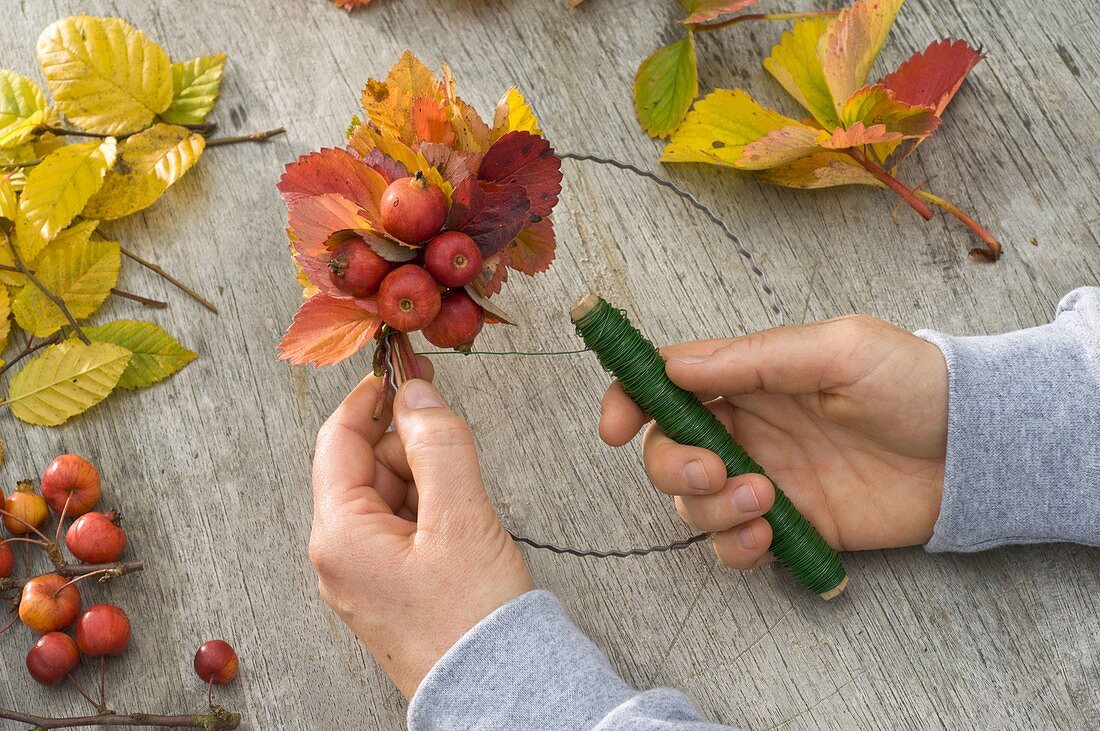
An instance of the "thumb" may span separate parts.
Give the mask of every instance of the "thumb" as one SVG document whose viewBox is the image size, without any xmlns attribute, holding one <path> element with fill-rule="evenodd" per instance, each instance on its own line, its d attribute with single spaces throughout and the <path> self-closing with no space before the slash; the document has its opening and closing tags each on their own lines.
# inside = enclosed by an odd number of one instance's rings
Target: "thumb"
<svg viewBox="0 0 1100 731">
<path fill-rule="evenodd" d="M 674 383 L 692 392 L 727 396 L 741 395 L 759 391 L 781 394 L 815 393 L 848 384 L 857 379 L 860 366 L 857 352 L 863 332 L 857 318 L 842 318 L 803 325 L 775 328 L 732 339 L 708 354 L 693 352 L 689 344 L 665 350 L 667 374 Z"/>
<path fill-rule="evenodd" d="M 418 495 L 418 523 L 429 526 L 463 525 L 471 522 L 472 518 L 489 515 L 497 519 L 485 491 L 475 445 L 468 425 L 450 410 L 437 392 L 426 380 L 412 379 L 402 385 L 394 401 L 394 419 L 396 432 L 403 445 Z"/>
</svg>

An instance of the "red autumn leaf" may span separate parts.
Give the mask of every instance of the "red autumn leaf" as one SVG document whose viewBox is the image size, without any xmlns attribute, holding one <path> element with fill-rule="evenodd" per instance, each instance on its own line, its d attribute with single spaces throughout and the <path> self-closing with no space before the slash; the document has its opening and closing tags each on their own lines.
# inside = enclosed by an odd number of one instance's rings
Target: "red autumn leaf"
<svg viewBox="0 0 1100 731">
<path fill-rule="evenodd" d="M 469 176 L 453 192 L 448 228 L 460 231 L 472 237 L 486 258 L 500 251 L 515 239 L 517 235 L 529 222 L 530 204 L 523 187 L 518 185 L 496 186 L 486 185 Z"/>
<path fill-rule="evenodd" d="M 485 152 L 478 174 L 480 180 L 506 185 L 520 185 L 531 203 L 530 208 L 533 215 L 548 216 L 557 202 L 561 189 L 562 176 L 560 159 L 556 156 L 548 141 L 541 137 L 524 131 L 515 131 L 502 136 Z"/>
<path fill-rule="evenodd" d="M 370 219 L 380 227 L 379 201 L 388 183 L 383 176 L 351 152 L 341 148 L 328 148 L 299 158 L 296 162 L 288 164 L 277 186 L 288 207 L 292 207 L 304 199 L 327 194 L 337 194 L 359 205 Z"/>
<path fill-rule="evenodd" d="M 436 99 L 422 96 L 414 99 L 411 111 L 413 126 L 418 139 L 426 142 L 443 144 L 449 146 L 454 144 L 456 138 L 454 130 L 446 117 L 444 109 Z"/>
<path fill-rule="evenodd" d="M 963 40 L 946 39 L 931 43 L 925 51 L 914 54 L 895 71 L 884 78 L 881 83 L 892 91 L 898 100 L 911 105 L 931 106 L 939 117 L 957 92 L 970 71 L 984 56 L 981 50 L 973 48 Z"/>
<path fill-rule="evenodd" d="M 510 249 L 510 267 L 531 276 L 548 269 L 555 256 L 556 241 L 552 222 L 550 218 L 543 218 L 524 229 L 517 235 L 515 246 Z"/>
<path fill-rule="evenodd" d="M 510 261 L 511 249 L 505 249 L 490 257 L 486 258 L 478 275 L 468 286 L 472 287 L 483 297 L 488 298 L 498 293 L 508 277 L 508 265 Z"/>
<path fill-rule="evenodd" d="M 388 184 L 398 179 L 409 177 L 410 173 L 403 164 L 386 155 L 380 149 L 375 148 L 363 158 L 364 162 L 370 167 L 383 176 Z"/>
<path fill-rule="evenodd" d="M 317 366 L 330 365 L 346 359 L 357 352 L 381 328 L 381 318 L 363 307 L 360 301 L 349 299 L 339 299 L 323 294 L 317 294 L 302 304 L 278 346 L 280 358 L 296 365 L 313 364 Z"/>
<path fill-rule="evenodd" d="M 300 199 L 288 209 L 288 225 L 297 238 L 296 246 L 299 251 L 311 256 L 317 256 L 323 253 L 326 244 L 331 236 L 337 232 L 349 230 L 356 231 L 365 230 L 372 227 L 373 221 L 367 217 L 361 207 L 343 196 L 335 194 L 327 194 Z"/>
</svg>

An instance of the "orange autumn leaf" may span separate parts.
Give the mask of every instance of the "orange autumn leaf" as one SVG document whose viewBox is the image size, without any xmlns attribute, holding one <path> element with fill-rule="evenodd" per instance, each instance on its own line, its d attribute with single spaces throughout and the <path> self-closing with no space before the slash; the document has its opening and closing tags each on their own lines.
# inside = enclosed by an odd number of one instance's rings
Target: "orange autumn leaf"
<svg viewBox="0 0 1100 731">
<path fill-rule="evenodd" d="M 330 365 L 341 361 L 353 355 L 367 343 L 379 330 L 382 323 L 376 312 L 371 312 L 357 300 L 338 298 L 322 293 L 314 296 L 301 305 L 290 326 L 278 345 L 280 357 L 294 365 L 312 364 L 318 366 Z"/>
</svg>

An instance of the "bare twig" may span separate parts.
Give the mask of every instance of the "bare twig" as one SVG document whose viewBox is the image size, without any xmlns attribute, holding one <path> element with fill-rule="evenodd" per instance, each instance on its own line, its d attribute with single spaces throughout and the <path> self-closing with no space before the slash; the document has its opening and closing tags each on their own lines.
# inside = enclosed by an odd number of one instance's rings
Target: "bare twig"
<svg viewBox="0 0 1100 731">
<path fill-rule="evenodd" d="M 52 718 L 23 713 L 0 707 L 0 718 L 7 719 L 30 725 L 34 731 L 96 726 L 133 727 L 190 728 L 202 729 L 209 731 L 227 731 L 240 728 L 240 715 L 215 707 L 210 713 L 189 715 L 156 715 L 145 713 L 120 714 L 116 713 L 89 716 Z"/>
<path fill-rule="evenodd" d="M 21 273 L 25 276 L 54 304 L 59 308 L 82 342 L 87 345 L 91 342 L 81 328 L 63 300 L 48 289 L 26 266 L 17 248 L 6 231 L 3 233 L 5 241 L 11 253 L 16 266 Z"/>
<path fill-rule="evenodd" d="M 140 257 L 134 253 L 124 248 L 121 248 L 121 253 L 128 258 L 147 268 L 160 276 L 175 286 L 211 312 L 218 313 L 218 308 L 210 301 L 182 282 L 166 272 L 163 268 L 156 264 L 148 261 Z"/>
<path fill-rule="evenodd" d="M 713 23 L 689 23 L 688 26 L 694 31 L 710 32 L 744 22 L 773 20 L 774 21 L 798 20 L 821 17 L 835 17 L 839 11 L 815 11 L 817 12 L 793 13 L 759 13 L 739 15 L 724 21 Z"/>
<path fill-rule="evenodd" d="M 279 127 L 274 129 L 237 136 L 215 138 L 207 140 L 206 146 L 211 147 L 248 142 L 255 142 L 264 141 L 276 136 L 284 134 L 286 131 L 284 127 Z"/>
<path fill-rule="evenodd" d="M 0 376 L 20 361 L 42 348 L 55 344 L 60 341 L 62 333 L 58 332 L 48 338 L 35 343 L 33 337 L 29 338 L 25 347 L 17 356 L 0 368 Z"/>
<path fill-rule="evenodd" d="M 146 306 L 161 309 L 166 308 L 169 304 L 166 302 L 149 298 L 126 291 L 116 288 L 112 288 L 111 293 L 117 296 L 134 301 L 138 302 Z"/>
<path fill-rule="evenodd" d="M 102 574 L 112 578 L 143 570 L 145 564 L 141 561 L 130 561 L 107 564 L 71 564 L 58 569 L 54 572 L 65 577 L 78 577 L 93 574 Z M 103 582 L 102 576 L 99 581 Z"/>
</svg>

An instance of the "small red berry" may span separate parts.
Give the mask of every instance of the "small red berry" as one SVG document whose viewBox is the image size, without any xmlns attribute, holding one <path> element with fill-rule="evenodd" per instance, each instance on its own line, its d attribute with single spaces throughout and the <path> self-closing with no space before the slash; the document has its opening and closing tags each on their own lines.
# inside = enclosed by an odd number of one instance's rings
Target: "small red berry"
<svg viewBox="0 0 1100 731">
<path fill-rule="evenodd" d="M 126 534 L 117 524 L 118 516 L 114 513 L 88 512 L 76 520 L 69 528 L 66 534 L 66 544 L 73 556 L 86 563 L 98 564 L 116 562 L 126 548 Z"/>
<path fill-rule="evenodd" d="M 50 632 L 41 637 L 38 641 L 28 652 L 26 659 L 26 665 L 29 672 L 36 681 L 45 686 L 56 686 L 66 678 L 79 663 L 80 653 L 77 645 L 72 638 L 62 632 Z"/>
<path fill-rule="evenodd" d="M 131 635 L 131 624 L 125 612 L 116 606 L 108 604 L 96 604 L 84 611 L 77 620 L 75 632 L 76 643 L 81 653 L 89 657 L 118 656 L 124 653 L 128 647 Z"/>
<path fill-rule="evenodd" d="M 29 481 L 21 481 L 14 492 L 6 498 L 4 508 L 7 514 L 3 516 L 4 525 L 10 533 L 17 535 L 29 533 L 43 524 L 49 518 L 49 508 L 44 498 L 34 491 L 33 483 Z"/>
<path fill-rule="evenodd" d="M 391 183 L 383 193 L 380 204 L 382 224 L 387 233 L 408 244 L 420 244 L 435 236 L 445 224 L 448 213 L 446 199 L 441 188 L 426 179 L 422 172 L 418 172 L 415 176 L 399 179 Z"/>
<path fill-rule="evenodd" d="M 455 231 L 448 231 L 441 234 L 431 241 L 425 249 L 425 267 L 440 284 L 449 287 L 461 287 L 473 280 L 481 269 L 483 258 L 479 248 L 472 238 L 465 234 Z"/>
<path fill-rule="evenodd" d="M 73 623 L 80 611 L 82 604 L 80 593 L 75 585 L 69 584 L 70 580 L 58 574 L 52 573 L 34 577 L 23 586 L 18 612 L 23 623 L 31 629 L 41 634 L 45 634 L 66 628 Z"/>
<path fill-rule="evenodd" d="M 446 295 L 442 300 L 440 311 L 436 318 L 423 329 L 423 335 L 429 342 L 438 347 L 445 348 L 467 349 L 482 329 L 484 322 L 484 310 L 465 290 L 454 290 Z"/>
<path fill-rule="evenodd" d="M 438 284 L 426 270 L 414 264 L 407 264 L 391 272 L 383 281 L 378 293 L 377 301 L 380 317 L 390 326 L 402 332 L 412 332 L 429 324 L 440 311 L 441 299 Z"/>
<path fill-rule="evenodd" d="M 91 510 L 100 498 L 101 490 L 100 476 L 96 468 L 90 461 L 76 454 L 63 454 L 54 459 L 43 474 L 41 485 L 42 493 L 51 510 L 60 515 L 64 509 L 67 516 L 79 516 Z M 69 505 L 66 509 L 66 499 Z"/>
<path fill-rule="evenodd" d="M 206 683 L 223 684 L 230 682 L 237 675 L 239 664 L 238 657 L 232 646 L 222 640 L 212 640 L 202 644 L 196 653 L 194 660 L 194 668 L 197 675 Z"/>
<path fill-rule="evenodd" d="M 14 555 L 9 543 L 0 543 L 0 578 L 7 578 L 11 575 L 14 564 Z"/>
<path fill-rule="evenodd" d="M 354 297 L 366 297 L 375 293 L 384 278 L 392 268 L 392 264 L 380 256 L 363 240 L 356 238 L 341 245 L 332 254 L 328 263 L 332 283 L 340 290 Z"/>
</svg>

